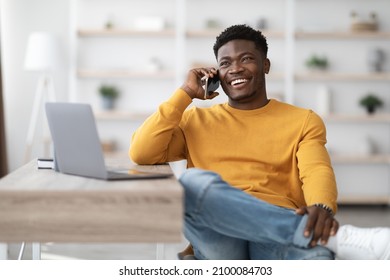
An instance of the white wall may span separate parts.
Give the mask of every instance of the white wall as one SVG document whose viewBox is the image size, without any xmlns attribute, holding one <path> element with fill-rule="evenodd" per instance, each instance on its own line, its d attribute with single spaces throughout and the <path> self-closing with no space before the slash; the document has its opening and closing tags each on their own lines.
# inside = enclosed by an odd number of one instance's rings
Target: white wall
<svg viewBox="0 0 390 280">
<path fill-rule="evenodd" d="M 60 68 L 53 73 L 53 77 L 58 100 L 65 100 L 67 96 L 68 86 L 68 67 L 69 31 L 69 19 L 70 1 L 60 0 L 1 0 L 1 29 L 2 59 L 4 90 L 4 97 L 6 129 L 7 153 L 9 165 L 9 172 L 24 164 L 25 143 L 32 109 L 32 105 L 39 75 L 38 73 L 28 72 L 23 69 L 24 57 L 28 37 L 31 32 L 39 31 L 52 32 L 58 39 L 63 51 L 63 63 Z M 32 157 L 37 157 L 42 146 L 38 140 L 33 149 Z M 42 134 L 38 128 L 37 133 L 38 136 Z"/>
<path fill-rule="evenodd" d="M 27 132 L 38 74 L 24 71 L 23 66 L 24 54 L 28 36 L 33 31 L 49 31 L 58 36 L 63 47 L 65 65 L 55 73 L 54 78 L 58 99 L 66 99 L 70 87 L 68 81 L 70 39 L 71 28 L 70 24 L 71 0 L 1 0 L 1 33 L 4 93 L 7 145 L 10 172 L 25 162 L 23 162 Z M 347 29 L 349 21 L 349 10 L 353 9 L 363 14 L 373 10 L 378 13 L 382 29 L 389 30 L 390 21 L 386 15 L 388 8 L 388 0 L 368 1 L 342 1 L 335 15 L 332 8 L 340 1 L 321 1 L 299 0 L 297 4 L 296 11 L 297 29 L 321 28 L 325 23 L 331 23 L 330 28 L 343 26 Z M 390 53 L 387 41 L 374 40 L 361 45 L 361 41 L 330 42 L 309 41 L 301 40 L 296 46 L 296 70 L 303 70 L 303 61 L 311 49 L 317 50 L 319 46 L 325 52 L 330 52 L 329 56 L 332 60 L 332 71 L 340 72 L 346 70 L 356 69 L 360 71 L 364 64 L 363 53 L 351 55 L 351 49 L 360 51 L 365 47 L 380 45 Z M 231 1 L 224 13 L 216 13 L 217 18 L 223 23 L 239 21 L 244 14 L 248 23 L 253 24 L 258 16 L 270 18 L 269 29 L 282 30 L 285 17 L 284 1 L 273 1 L 272 5 L 266 6 L 267 0 L 245 0 L 246 6 L 255 5 L 263 7 L 254 13 L 235 13 L 244 3 Z M 110 13 L 110 3 L 115 11 L 122 9 L 119 17 L 130 21 L 131 15 L 137 14 L 145 4 L 135 7 L 130 14 L 121 5 L 132 8 L 129 0 L 120 0 L 116 1 L 79 1 L 88 3 L 84 10 L 88 17 L 83 16 L 80 25 L 86 27 L 95 26 L 92 21 L 105 20 L 104 16 Z M 338 83 L 330 89 L 338 98 L 334 105 L 335 112 L 356 113 L 363 109 L 352 99 L 356 99 L 370 89 L 372 85 L 356 83 L 354 85 Z M 201 9 L 205 6 L 217 9 L 223 0 L 215 1 L 196 0 L 188 2 L 188 13 L 185 20 L 188 28 L 202 28 L 206 17 L 213 15 L 212 10 L 207 13 Z M 209 59 L 214 61 L 211 49 L 212 39 L 209 44 L 202 39 L 192 39 L 186 44 L 188 61 L 184 68 L 190 67 L 190 61 Z M 317 89 L 316 82 L 297 83 L 295 104 L 315 109 L 316 103 L 313 93 Z M 271 40 L 270 55 L 272 63 L 272 71 L 283 72 L 285 60 L 282 40 Z M 382 95 L 387 105 L 381 110 L 390 111 L 390 98 L 388 94 L 388 82 L 375 84 L 375 90 Z M 107 139 L 111 135 L 124 135 L 123 131 L 131 131 L 120 124 L 105 123 L 101 124 L 107 127 Z M 171 93 L 172 84 L 163 84 L 164 90 L 157 91 L 154 99 L 164 98 Z M 267 84 L 269 92 L 278 92 L 282 90 L 279 82 L 271 82 Z M 332 147 L 332 138 L 336 139 L 338 146 L 340 132 L 329 128 L 329 142 Z M 163 2 L 169 11 L 164 10 L 167 18 L 173 18 L 173 12 L 168 9 L 176 3 L 172 0 Z M 91 88 L 96 86 L 99 82 L 92 80 L 85 83 L 88 85 L 78 91 L 92 92 Z M 36 140 L 33 157 L 42 156 Z M 313 15 L 313 11 L 321 4 L 321 13 Z M 134 100 L 131 100 L 136 108 L 143 100 Z M 127 147 L 129 135 L 125 135 L 123 147 Z M 80 50 L 90 41 L 85 40 L 84 45 L 79 45 Z M 88 9 L 90 5 L 94 5 L 94 12 Z M 101 19 L 94 17 L 96 10 Z M 93 46 L 104 47 L 102 42 Z M 309 21 L 314 26 L 306 26 Z M 386 71 L 390 67 L 387 61 Z M 133 92 L 140 91 L 136 87 Z M 129 22 L 120 22 L 121 25 Z M 385 137 L 383 142 L 389 140 Z M 81 63 L 87 62 L 81 59 Z"/>
</svg>

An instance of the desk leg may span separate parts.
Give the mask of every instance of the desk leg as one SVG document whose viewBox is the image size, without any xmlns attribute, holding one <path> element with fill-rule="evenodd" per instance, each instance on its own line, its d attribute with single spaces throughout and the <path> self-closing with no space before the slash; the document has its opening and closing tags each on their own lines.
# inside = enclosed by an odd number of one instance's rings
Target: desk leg
<svg viewBox="0 0 390 280">
<path fill-rule="evenodd" d="M 25 248 L 25 242 L 22 242 L 18 257 L 18 260 L 22 260 L 23 258 L 23 256 Z"/>
<path fill-rule="evenodd" d="M 41 258 L 41 248 L 40 243 L 32 243 L 32 259 L 35 260 L 40 260 Z"/>
<path fill-rule="evenodd" d="M 156 246 L 156 258 L 157 260 L 161 260 L 164 259 L 164 253 L 165 247 L 164 243 L 157 243 Z"/>
<path fill-rule="evenodd" d="M 6 243 L 0 243 L 0 260 L 7 260 L 8 258 L 8 247 Z"/>
</svg>

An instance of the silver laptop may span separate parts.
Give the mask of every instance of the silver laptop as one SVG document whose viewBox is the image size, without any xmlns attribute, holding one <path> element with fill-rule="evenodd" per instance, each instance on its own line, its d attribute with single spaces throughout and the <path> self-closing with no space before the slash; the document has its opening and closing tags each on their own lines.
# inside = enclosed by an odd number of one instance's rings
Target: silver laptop
<svg viewBox="0 0 390 280">
<path fill-rule="evenodd" d="M 92 109 L 89 104 L 71 103 L 53 103 L 49 102 L 45 104 L 46 114 L 54 146 L 55 162 L 56 168 L 62 173 L 107 180 L 143 179 L 162 178 L 166 178 L 172 176 L 172 174 L 143 172 L 133 169 L 127 170 L 108 170 L 105 165 L 102 147 L 100 142 Z"/>
</svg>

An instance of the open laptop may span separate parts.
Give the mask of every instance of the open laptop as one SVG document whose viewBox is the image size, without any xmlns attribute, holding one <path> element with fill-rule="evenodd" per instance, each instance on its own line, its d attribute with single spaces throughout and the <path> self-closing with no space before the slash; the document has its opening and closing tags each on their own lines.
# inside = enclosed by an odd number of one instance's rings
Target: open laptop
<svg viewBox="0 0 390 280">
<path fill-rule="evenodd" d="M 108 180 L 142 179 L 165 178 L 172 176 L 172 174 L 160 173 L 142 172 L 134 169 L 124 170 L 108 170 L 105 165 L 102 147 L 99 138 L 92 109 L 89 104 L 71 103 L 53 103 L 49 102 L 45 104 L 46 114 L 54 146 L 55 162 L 56 168 L 62 173 L 94 178 Z"/>
</svg>

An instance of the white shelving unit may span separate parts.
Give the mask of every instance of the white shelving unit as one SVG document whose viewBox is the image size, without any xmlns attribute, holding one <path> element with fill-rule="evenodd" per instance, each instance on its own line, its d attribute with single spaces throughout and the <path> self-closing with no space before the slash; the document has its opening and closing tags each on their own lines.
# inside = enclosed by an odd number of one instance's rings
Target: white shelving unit
<svg viewBox="0 0 390 280">
<path fill-rule="evenodd" d="M 268 40 L 271 71 L 267 78 L 267 88 L 269 95 L 299 106 L 318 110 L 317 93 L 319 87 L 326 86 L 330 91 L 332 99 L 331 115 L 323 115 L 328 131 L 328 144 L 339 185 L 340 203 L 389 203 L 390 191 L 390 103 L 390 19 L 387 14 L 390 9 L 390 2 L 386 0 L 363 1 L 337 0 L 278 0 L 270 2 L 265 0 L 244 0 L 240 1 L 220 0 L 209 1 L 203 0 L 142 0 L 73 0 L 73 30 L 70 38 L 74 42 L 71 81 L 74 89 L 71 94 L 71 100 L 90 102 L 94 107 L 103 139 L 120 139 L 119 150 L 126 150 L 132 133 L 149 114 L 181 84 L 188 70 L 195 65 L 216 65 L 212 47 L 216 37 L 225 26 L 238 23 L 245 23 L 255 26 L 260 19 L 266 20 L 266 28 L 262 30 Z M 116 110 L 108 112 L 100 110 L 96 89 L 103 82 L 119 85 L 122 93 Z M 377 13 L 380 24 L 378 32 L 350 32 L 349 27 L 351 10 L 364 17 L 372 11 Z M 368 49 L 380 46 L 388 55 L 385 71 L 378 73 L 368 72 L 365 59 Z M 373 92 L 381 96 L 386 105 L 375 116 L 367 116 L 357 101 L 368 92 Z M 331 67 L 325 72 L 310 72 L 304 65 L 304 60 L 314 53 L 327 56 Z M 166 22 L 162 30 L 140 30 L 134 27 L 134 21 L 140 17 L 161 17 Z M 371 154 L 361 154 L 361 146 L 367 137 L 373 142 L 375 151 Z M 153 59 L 157 59 L 162 65 L 161 69 L 152 72 L 147 65 Z M 222 93 L 214 102 L 207 102 L 207 105 L 226 101 Z M 113 20 L 114 26 L 110 29 L 103 27 L 108 19 Z"/>
<path fill-rule="evenodd" d="M 309 32 L 299 31 L 295 33 L 296 39 L 318 39 L 325 40 L 334 39 L 338 39 L 342 40 L 343 39 L 347 40 L 354 39 L 360 40 L 365 39 L 375 40 L 390 39 L 390 32 L 376 31 L 377 32 L 365 31 L 355 32 L 345 31 L 331 32 L 327 31 L 319 32 Z"/>
<path fill-rule="evenodd" d="M 374 73 L 369 71 L 367 64 L 368 51 L 373 48 L 380 48 L 390 55 L 390 24 L 384 11 L 390 10 L 390 2 L 381 0 L 373 1 L 318 1 L 295 0 L 296 17 L 295 48 L 295 58 L 296 64 L 294 76 L 294 104 L 315 109 L 319 108 L 316 94 L 320 87 L 325 87 L 329 90 L 331 98 L 331 114 L 323 116 L 328 132 L 328 146 L 338 182 L 339 194 L 339 202 L 346 203 L 388 204 L 390 195 L 390 119 L 388 113 L 390 109 L 390 64 L 386 63 L 385 71 Z M 379 31 L 375 32 L 364 31 L 360 32 L 350 31 L 350 11 L 355 11 L 360 17 L 367 18 L 371 12 L 376 12 L 379 22 Z M 374 115 L 370 116 L 359 106 L 359 99 L 370 92 L 379 96 L 385 101 L 385 106 Z M 331 65 L 327 71 L 310 73 L 304 66 L 304 61 L 312 54 L 326 56 Z M 305 20 L 305 15 L 310 15 L 310 21 Z M 337 12 L 332 8 L 337 5 Z"/>
</svg>

